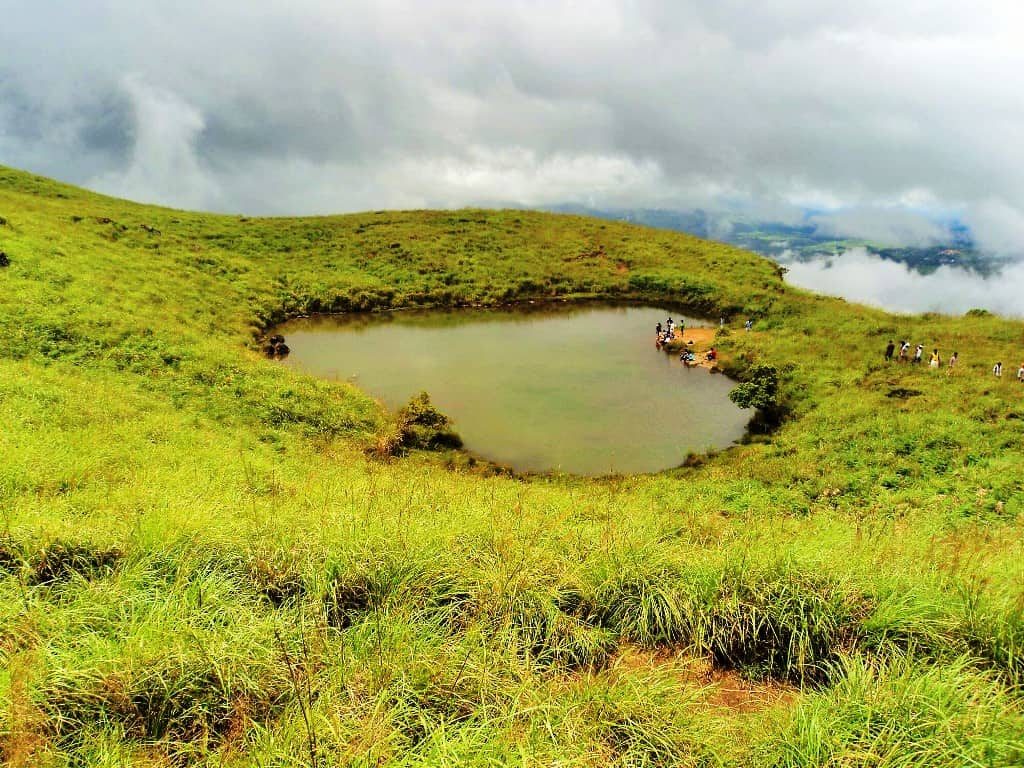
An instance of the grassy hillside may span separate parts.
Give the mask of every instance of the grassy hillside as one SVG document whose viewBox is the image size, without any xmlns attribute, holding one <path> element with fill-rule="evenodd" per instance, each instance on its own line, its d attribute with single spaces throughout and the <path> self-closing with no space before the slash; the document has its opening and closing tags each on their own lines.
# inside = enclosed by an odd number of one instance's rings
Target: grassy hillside
<svg viewBox="0 0 1024 768">
<path fill-rule="evenodd" d="M 1012 379 L 1024 351 L 1024 325 L 990 316 L 896 316 L 788 288 L 772 264 L 749 253 L 682 235 L 583 218 L 517 211 L 383 212 L 308 219 L 250 219 L 187 213 L 125 203 L 0 167 L 0 308 L 0 748 L 5 763 L 22 766 L 135 765 L 283 766 L 354 765 L 1010 766 L 1024 764 L 1024 388 Z M 734 319 L 717 343 L 741 378 L 757 363 L 776 366 L 788 419 L 772 434 L 669 473 L 592 480 L 564 477 L 517 479 L 446 468 L 444 459 L 422 453 L 382 462 L 366 454 L 390 425 L 372 398 L 352 387 L 298 376 L 259 354 L 260 336 L 278 320 L 305 312 L 587 297 L 659 300 Z M 904 336 L 962 358 L 954 375 L 882 362 L 884 342 Z M 988 371 L 998 358 L 1009 373 L 999 382 Z M 760 318 L 752 334 L 737 329 L 748 315 Z"/>
</svg>

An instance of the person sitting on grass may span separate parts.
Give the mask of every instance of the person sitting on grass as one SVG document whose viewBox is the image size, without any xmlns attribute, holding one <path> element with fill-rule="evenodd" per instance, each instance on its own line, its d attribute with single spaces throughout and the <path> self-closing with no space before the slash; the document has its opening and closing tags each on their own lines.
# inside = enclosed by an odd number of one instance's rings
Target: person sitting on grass
<svg viewBox="0 0 1024 768">
<path fill-rule="evenodd" d="M 716 349 L 712 346 L 707 352 L 705 356 L 706 360 L 713 362 L 717 360 L 717 353 Z"/>
</svg>

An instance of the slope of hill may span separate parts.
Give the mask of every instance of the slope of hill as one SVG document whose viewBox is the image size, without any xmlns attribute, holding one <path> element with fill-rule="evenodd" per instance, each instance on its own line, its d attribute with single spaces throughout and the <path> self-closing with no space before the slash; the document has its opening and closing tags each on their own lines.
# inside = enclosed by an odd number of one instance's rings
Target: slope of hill
<svg viewBox="0 0 1024 768">
<path fill-rule="evenodd" d="M 13 170 L 0 169 L 0 338 L 0 702 L 0 751 L 10 765 L 738 765 L 1018 765 L 1024 762 L 1024 484 L 1024 386 L 990 376 L 992 362 L 1024 358 L 1024 325 L 991 316 L 896 316 L 789 288 L 769 261 L 727 246 L 620 223 L 523 211 L 381 212 L 308 219 L 251 219 L 186 213 L 110 199 Z M 758 317 L 755 333 L 727 331 L 717 341 L 740 378 L 764 363 L 778 371 L 785 421 L 772 434 L 662 474 L 599 479 L 485 476 L 428 453 L 381 461 L 366 452 L 389 426 L 377 403 L 356 388 L 295 375 L 261 356 L 258 340 L 274 322 L 299 313 L 588 297 L 667 301 L 715 316 Z M 950 376 L 882 362 L 884 342 L 902 337 L 961 353 L 960 367 Z"/>
</svg>

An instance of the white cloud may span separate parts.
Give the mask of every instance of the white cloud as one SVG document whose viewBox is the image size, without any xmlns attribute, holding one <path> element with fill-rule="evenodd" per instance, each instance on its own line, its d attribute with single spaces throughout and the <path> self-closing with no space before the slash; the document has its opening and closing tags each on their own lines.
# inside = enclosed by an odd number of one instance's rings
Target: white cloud
<svg viewBox="0 0 1024 768">
<path fill-rule="evenodd" d="M 880 245 L 928 246 L 950 241 L 948 227 L 921 213 L 901 208 L 877 208 L 873 207 L 842 210 L 814 215 L 807 222 L 814 225 L 818 233 L 834 237 L 838 239 L 853 238 L 869 240 Z"/>
<path fill-rule="evenodd" d="M 971 206 L 964 218 L 976 233 L 982 246 L 996 252 L 1006 252 L 1016 254 L 1024 254 L 1024 209 L 999 199 L 985 199 Z"/>
<path fill-rule="evenodd" d="M 859 247 L 847 251 L 832 260 L 787 263 L 787 282 L 819 292 L 843 297 L 851 301 L 882 307 L 893 311 L 912 312 L 932 311 L 948 314 L 961 314 L 972 308 L 981 308 L 1004 315 L 1024 316 L 1024 263 L 1014 263 L 995 275 L 988 277 L 951 266 L 942 266 L 930 274 L 922 274 L 901 263 L 884 260 Z"/>
<path fill-rule="evenodd" d="M 202 166 L 196 152 L 196 142 L 205 125 L 202 113 L 171 92 L 149 86 L 140 77 L 130 76 L 124 79 L 123 87 L 132 104 L 134 120 L 132 130 L 133 145 L 128 166 L 122 170 L 112 170 L 89 180 L 88 185 L 98 190 L 125 197 L 184 207 L 201 208 L 217 207 L 219 199 L 217 183 Z"/>
<path fill-rule="evenodd" d="M 585 6 L 564 0 L 336 3 L 325 0 L 226 0 L 216 3 L 185 0 L 169 5 L 108 0 L 79 4 L 40 0 L 7 9 L 0 33 L 0 161 L 79 182 L 96 181 L 112 192 L 152 200 L 258 213 L 379 208 L 417 201 L 449 205 L 512 199 L 527 204 L 561 201 L 608 205 L 734 207 L 792 212 L 792 206 L 875 212 L 868 218 L 832 217 L 834 227 L 857 224 L 916 239 L 933 236 L 923 222 L 952 210 L 963 215 L 986 243 L 1020 252 L 1020 218 L 1024 213 L 1024 46 L 1019 43 L 1024 7 L 1018 0 L 919 0 L 824 4 L 815 0 L 599 0 Z M 893 222 L 900 206 L 926 213 L 920 221 Z M 140 76 L 124 97 L 125 72 Z"/>
</svg>

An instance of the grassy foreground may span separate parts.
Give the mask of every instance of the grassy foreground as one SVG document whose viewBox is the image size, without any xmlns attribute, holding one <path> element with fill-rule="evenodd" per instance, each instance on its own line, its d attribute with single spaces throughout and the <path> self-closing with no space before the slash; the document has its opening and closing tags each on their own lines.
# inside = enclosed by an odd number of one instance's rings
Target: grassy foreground
<svg viewBox="0 0 1024 768">
<path fill-rule="evenodd" d="M 989 316 L 896 316 L 789 288 L 771 263 L 743 251 L 677 234 L 588 219 L 517 211 L 379 212 L 327 218 L 252 219 L 184 213 L 115 200 L 0 167 L 0 312 L 0 761 L 15 766 L 557 765 L 562 766 L 1024 766 L 1024 391 L 1011 374 L 1024 354 L 1024 324 Z M 367 454 L 393 426 L 374 401 L 354 388 L 297 376 L 259 354 L 260 335 L 275 322 L 299 313 L 592 297 L 664 301 L 734 320 L 716 342 L 739 376 L 759 362 L 776 366 L 789 419 L 772 435 L 659 475 L 600 479 L 490 477 L 421 452 L 384 462 Z M 961 355 L 954 375 L 882 362 L 885 341 L 905 337 Z M 996 359 L 1011 373 L 998 381 L 988 372 Z M 737 330 L 748 315 L 760 318 L 752 334 Z"/>
</svg>

